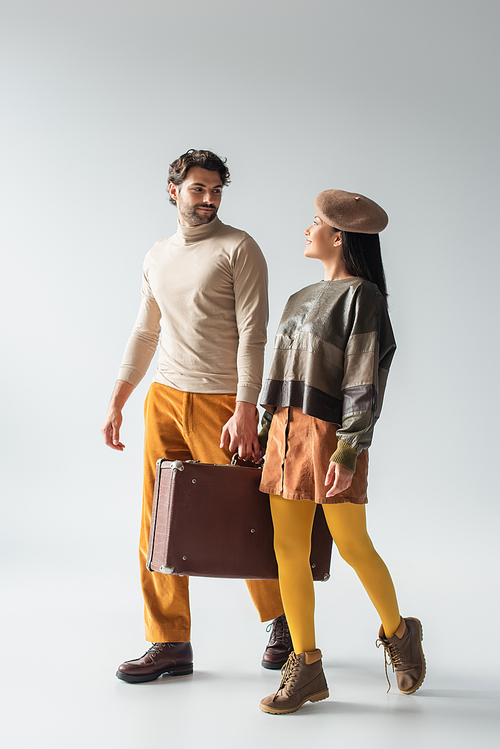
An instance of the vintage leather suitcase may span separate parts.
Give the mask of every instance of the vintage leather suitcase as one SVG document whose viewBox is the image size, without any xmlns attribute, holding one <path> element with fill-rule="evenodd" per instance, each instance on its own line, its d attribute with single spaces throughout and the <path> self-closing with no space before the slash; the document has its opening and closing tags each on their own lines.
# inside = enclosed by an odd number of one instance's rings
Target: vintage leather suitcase
<svg viewBox="0 0 500 749">
<path fill-rule="evenodd" d="M 255 579 L 278 579 L 277 566 L 273 546 L 273 529 L 268 496 L 259 491 L 261 468 L 254 466 L 204 464 L 190 461 L 185 462 L 160 459 L 157 463 L 147 566 L 149 570 L 172 574 L 213 577 Z M 332 541 L 322 509 L 318 505 L 314 523 L 310 561 L 314 580 L 327 580 L 329 576 Z"/>
</svg>

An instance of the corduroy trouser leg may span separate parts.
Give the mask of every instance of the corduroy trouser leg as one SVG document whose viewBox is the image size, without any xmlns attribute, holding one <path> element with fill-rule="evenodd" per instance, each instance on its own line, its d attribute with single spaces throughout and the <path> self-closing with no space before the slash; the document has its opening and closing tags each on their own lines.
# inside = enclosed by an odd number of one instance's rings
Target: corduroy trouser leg
<svg viewBox="0 0 500 749">
<path fill-rule="evenodd" d="M 189 393 L 177 390 L 158 383 L 153 383 L 145 400 L 145 443 L 143 504 L 139 551 L 141 580 L 144 602 L 146 640 L 150 642 L 186 642 L 190 640 L 189 578 L 185 576 L 169 575 L 148 571 L 146 567 L 155 477 L 156 461 L 161 458 L 176 460 L 197 460 L 208 463 L 227 463 L 230 459 L 229 450 L 219 448 L 222 427 L 233 414 L 235 406 L 235 395 Z M 262 622 L 281 616 L 283 610 L 278 582 L 273 580 L 245 581 Z"/>
</svg>

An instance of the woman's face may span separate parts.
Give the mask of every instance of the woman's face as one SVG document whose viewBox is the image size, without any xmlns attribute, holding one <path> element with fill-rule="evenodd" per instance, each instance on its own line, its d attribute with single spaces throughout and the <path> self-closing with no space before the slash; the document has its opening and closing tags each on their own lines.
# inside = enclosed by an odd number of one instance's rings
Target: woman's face
<svg viewBox="0 0 500 749">
<path fill-rule="evenodd" d="M 304 253 L 306 257 L 323 260 L 327 260 L 331 257 L 335 244 L 336 237 L 338 237 L 338 232 L 332 232 L 331 227 L 327 224 L 316 214 L 310 227 L 305 230 L 306 241 Z"/>
</svg>

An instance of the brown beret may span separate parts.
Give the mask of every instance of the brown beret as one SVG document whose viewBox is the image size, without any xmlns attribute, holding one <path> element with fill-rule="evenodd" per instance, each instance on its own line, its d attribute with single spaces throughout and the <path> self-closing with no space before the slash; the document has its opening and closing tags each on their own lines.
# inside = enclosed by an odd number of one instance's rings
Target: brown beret
<svg viewBox="0 0 500 749">
<path fill-rule="evenodd" d="M 331 226 L 344 231 L 371 234 L 380 233 L 388 224 L 388 217 L 385 211 L 376 203 L 370 199 L 358 193 L 352 193 L 336 189 L 330 189 L 319 193 L 315 201 L 315 210 L 322 220 Z"/>
</svg>

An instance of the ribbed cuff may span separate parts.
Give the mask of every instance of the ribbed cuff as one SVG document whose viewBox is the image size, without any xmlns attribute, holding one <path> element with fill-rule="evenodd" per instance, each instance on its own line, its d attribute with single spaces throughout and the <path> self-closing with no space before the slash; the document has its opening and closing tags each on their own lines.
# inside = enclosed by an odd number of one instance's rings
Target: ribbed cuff
<svg viewBox="0 0 500 749">
<path fill-rule="evenodd" d="M 338 439 L 337 448 L 329 460 L 341 465 L 354 473 L 356 469 L 356 464 L 358 453 L 352 446 L 342 440 Z"/>
<path fill-rule="evenodd" d="M 259 397 L 260 390 L 252 387 L 242 385 L 237 387 L 236 401 L 242 401 L 251 403 L 256 405 Z"/>
<path fill-rule="evenodd" d="M 127 366 L 122 365 L 119 369 L 117 379 L 127 382 L 135 387 L 141 382 L 144 376 L 144 373 L 142 373 L 137 370 Z"/>
</svg>

